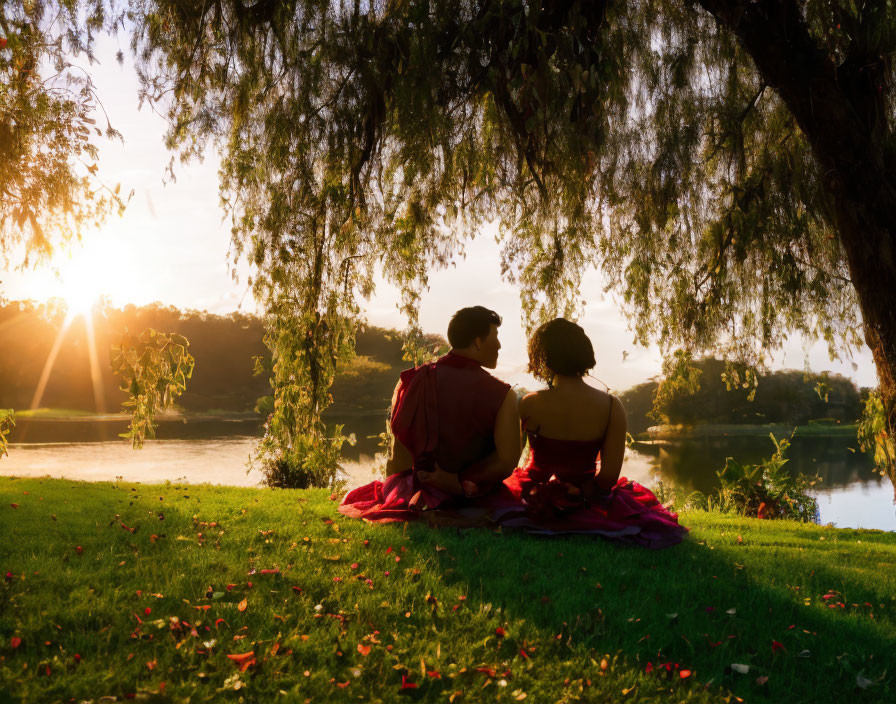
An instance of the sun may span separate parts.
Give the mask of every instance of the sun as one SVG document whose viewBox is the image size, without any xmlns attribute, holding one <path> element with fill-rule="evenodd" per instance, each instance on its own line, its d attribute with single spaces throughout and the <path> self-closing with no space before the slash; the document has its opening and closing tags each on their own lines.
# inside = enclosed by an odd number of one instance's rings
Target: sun
<svg viewBox="0 0 896 704">
<path fill-rule="evenodd" d="M 88 314 L 104 294 L 109 294 L 110 274 L 114 269 L 114 262 L 110 260 L 108 251 L 95 246 L 85 246 L 71 252 L 70 257 L 59 263 L 57 277 L 60 287 L 60 297 L 65 301 L 70 317 Z"/>
</svg>

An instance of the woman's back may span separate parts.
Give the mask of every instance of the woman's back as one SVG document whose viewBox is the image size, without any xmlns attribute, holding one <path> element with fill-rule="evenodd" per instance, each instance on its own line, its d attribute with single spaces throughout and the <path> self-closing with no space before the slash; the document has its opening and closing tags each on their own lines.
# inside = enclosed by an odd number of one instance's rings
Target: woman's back
<svg viewBox="0 0 896 704">
<path fill-rule="evenodd" d="M 522 428 L 528 432 L 544 438 L 573 443 L 597 443 L 601 461 L 598 485 L 604 488 L 611 488 L 620 474 L 625 446 L 626 422 L 624 409 L 618 399 L 585 383 L 580 377 L 557 376 L 551 388 L 529 394 L 522 399 L 519 405 Z"/>
<path fill-rule="evenodd" d="M 525 421 L 525 429 L 543 436 L 561 440 L 590 441 L 602 439 L 608 422 L 611 418 L 612 397 L 608 394 L 589 386 L 583 382 L 568 384 L 559 384 L 555 387 L 529 394 L 522 399 L 519 406 L 521 419 Z"/>
</svg>

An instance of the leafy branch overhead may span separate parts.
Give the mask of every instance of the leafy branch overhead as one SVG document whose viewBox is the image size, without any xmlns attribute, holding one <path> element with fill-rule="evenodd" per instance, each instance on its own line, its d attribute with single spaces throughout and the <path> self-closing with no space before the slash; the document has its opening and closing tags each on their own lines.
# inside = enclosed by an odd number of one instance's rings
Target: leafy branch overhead
<svg viewBox="0 0 896 704">
<path fill-rule="evenodd" d="M 186 390 L 186 381 L 192 374 L 195 362 L 193 356 L 188 352 L 189 342 L 182 335 L 161 333 L 149 328 L 136 337 L 125 331 L 118 345 L 113 346 L 111 360 L 113 370 L 121 379 L 120 388 L 130 395 L 123 405 L 131 413 L 131 421 L 127 432 L 120 436 L 131 440 L 135 449 L 142 447 L 145 439 L 155 437 L 155 413 L 173 407 L 175 400 Z"/>
<path fill-rule="evenodd" d="M 111 212 L 122 212 L 128 199 L 120 195 L 120 185 L 109 188 L 98 177 L 99 140 L 123 137 L 109 122 L 90 75 L 89 66 L 94 63 L 94 44 L 101 30 L 114 30 L 121 22 L 121 13 L 111 3 L 53 2 L 48 0 L 0 1 L 0 165 L 0 262 L 5 262 L 22 247 L 25 264 L 48 259 L 55 245 L 77 239 L 85 228 L 98 225 Z"/>
</svg>

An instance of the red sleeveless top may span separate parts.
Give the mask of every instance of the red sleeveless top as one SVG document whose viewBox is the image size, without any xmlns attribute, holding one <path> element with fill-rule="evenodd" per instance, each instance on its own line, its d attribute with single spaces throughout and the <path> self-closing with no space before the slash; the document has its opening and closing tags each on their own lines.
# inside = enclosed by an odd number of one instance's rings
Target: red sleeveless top
<svg viewBox="0 0 896 704">
<path fill-rule="evenodd" d="M 494 429 L 498 412 L 511 385 L 491 376 L 476 360 L 450 352 L 434 362 L 402 372 L 400 384 L 393 409 L 390 424 L 393 434 L 414 456 L 414 469 L 430 469 L 435 462 L 444 470 L 455 473 L 485 457 L 495 450 Z"/>
</svg>

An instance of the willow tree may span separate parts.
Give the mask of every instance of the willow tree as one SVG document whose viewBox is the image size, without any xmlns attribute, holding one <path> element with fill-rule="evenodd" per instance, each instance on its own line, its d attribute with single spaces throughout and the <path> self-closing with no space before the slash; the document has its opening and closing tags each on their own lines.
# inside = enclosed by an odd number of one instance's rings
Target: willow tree
<svg viewBox="0 0 896 704">
<path fill-rule="evenodd" d="M 122 16 L 106 1 L 3 0 L 0 4 L 0 261 L 4 265 L 24 265 L 49 259 L 54 247 L 80 235 L 84 228 L 97 225 L 110 212 L 125 207 L 117 187 L 109 187 L 97 178 L 100 141 L 121 137 L 108 120 L 97 121 L 97 113 L 102 114 L 102 106 L 87 68 L 95 61 L 94 46 L 97 35 L 115 29 Z"/>
<path fill-rule="evenodd" d="M 794 332 L 826 340 L 833 355 L 851 351 L 864 339 L 873 352 L 891 425 L 896 418 L 896 280 L 892 94 L 896 25 L 891 3 L 776 0 L 633 0 L 526 2 L 521 0 L 209 1 L 144 0 L 133 4 L 134 38 L 146 98 L 164 104 L 171 122 L 167 144 L 188 159 L 214 139 L 222 150 L 221 192 L 233 218 L 234 247 L 258 266 L 256 288 L 269 312 L 278 400 L 303 412 L 288 419 L 317 425 L 337 356 L 351 345 L 351 330 L 377 264 L 402 288 L 411 324 L 430 267 L 444 263 L 485 221 L 498 220 L 506 278 L 519 284 L 527 323 L 558 312 L 573 315 L 592 292 L 578 290 L 582 269 L 598 263 L 629 316 L 639 341 L 657 340 L 665 351 L 716 352 L 754 363 Z"/>
</svg>

